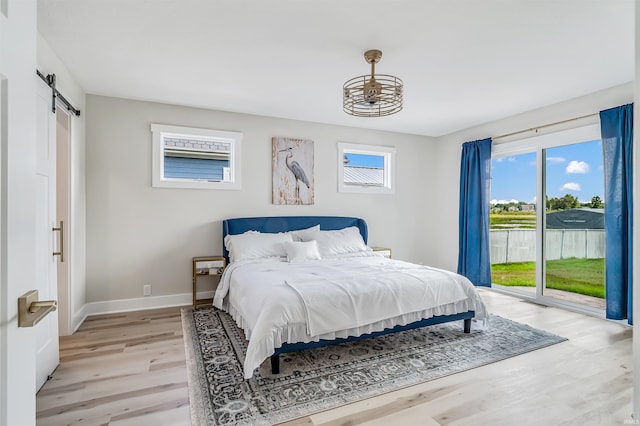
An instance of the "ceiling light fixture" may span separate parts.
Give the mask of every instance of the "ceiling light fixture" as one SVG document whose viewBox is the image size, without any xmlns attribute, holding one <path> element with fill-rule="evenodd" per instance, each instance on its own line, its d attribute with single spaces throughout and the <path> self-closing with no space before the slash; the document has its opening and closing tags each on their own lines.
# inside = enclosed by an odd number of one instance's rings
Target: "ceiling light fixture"
<svg viewBox="0 0 640 426">
<path fill-rule="evenodd" d="M 390 115 L 401 111 L 403 107 L 403 84 L 402 80 L 394 76 L 382 74 L 375 74 L 375 64 L 379 62 L 382 55 L 381 50 L 367 50 L 364 55 L 365 59 L 371 66 L 371 74 L 356 77 L 349 80 L 343 85 L 343 109 L 346 113 L 354 116 L 367 117 L 377 117 Z"/>
</svg>

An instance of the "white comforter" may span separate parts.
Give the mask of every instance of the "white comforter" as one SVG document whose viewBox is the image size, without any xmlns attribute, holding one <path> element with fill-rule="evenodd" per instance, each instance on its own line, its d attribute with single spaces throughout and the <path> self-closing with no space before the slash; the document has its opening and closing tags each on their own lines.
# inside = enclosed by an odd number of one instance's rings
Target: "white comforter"
<svg viewBox="0 0 640 426">
<path fill-rule="evenodd" d="M 229 312 L 243 330 L 249 342 L 244 365 L 244 378 L 252 377 L 254 370 L 279 347 L 284 343 L 305 342 L 360 335 L 438 315 L 447 315 L 474 310 L 478 319 L 486 318 L 486 310 L 474 287 L 466 278 L 450 272 L 386 258 L 368 252 L 360 254 L 300 263 L 289 263 L 281 259 L 235 262 L 226 268 L 214 297 L 214 306 Z"/>
</svg>

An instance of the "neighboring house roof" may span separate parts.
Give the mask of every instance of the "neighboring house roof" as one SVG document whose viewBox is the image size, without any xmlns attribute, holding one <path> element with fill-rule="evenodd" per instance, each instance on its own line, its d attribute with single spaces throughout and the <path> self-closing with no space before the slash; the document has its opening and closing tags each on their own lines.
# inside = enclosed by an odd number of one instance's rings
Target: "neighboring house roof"
<svg viewBox="0 0 640 426">
<path fill-rule="evenodd" d="M 546 229 L 604 229 L 604 209 L 597 209 L 579 208 L 577 209 L 572 209 L 550 213 L 546 214 Z"/>
<path fill-rule="evenodd" d="M 354 166 L 344 165 L 344 182 L 347 184 L 376 185 L 382 186 L 384 182 L 383 168 L 377 168 L 358 166 Z"/>
</svg>

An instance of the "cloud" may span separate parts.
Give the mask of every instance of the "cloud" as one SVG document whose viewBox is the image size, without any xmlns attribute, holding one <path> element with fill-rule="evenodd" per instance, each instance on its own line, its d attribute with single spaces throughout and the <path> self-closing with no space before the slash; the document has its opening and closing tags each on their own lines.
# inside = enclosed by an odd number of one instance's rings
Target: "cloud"
<svg viewBox="0 0 640 426">
<path fill-rule="evenodd" d="M 515 199 L 509 200 L 500 200 L 494 199 L 490 201 L 490 204 L 494 205 L 499 204 L 520 203 L 518 202 L 520 201 Z"/>
<path fill-rule="evenodd" d="M 556 164 L 561 164 L 566 162 L 566 159 L 562 157 L 547 157 L 546 159 L 548 163 L 555 165 Z"/>
<path fill-rule="evenodd" d="M 590 167 L 586 162 L 582 161 L 579 161 L 571 160 L 566 169 L 566 173 L 571 174 L 585 174 L 589 172 L 590 168 Z"/>
<path fill-rule="evenodd" d="M 581 191 L 581 187 L 580 184 L 573 182 L 567 182 L 569 183 L 565 183 L 560 189 L 561 191 L 565 190 L 572 191 Z"/>
</svg>

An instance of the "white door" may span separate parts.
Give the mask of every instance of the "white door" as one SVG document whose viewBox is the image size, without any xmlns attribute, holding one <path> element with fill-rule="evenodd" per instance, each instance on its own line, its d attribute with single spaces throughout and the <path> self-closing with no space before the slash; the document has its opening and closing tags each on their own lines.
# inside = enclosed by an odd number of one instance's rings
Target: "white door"
<svg viewBox="0 0 640 426">
<path fill-rule="evenodd" d="M 52 110 L 52 91 L 40 78 L 36 76 L 39 81 L 37 93 L 36 156 L 36 253 L 34 261 L 36 276 L 35 288 L 39 291 L 39 300 L 57 300 L 57 265 L 59 257 L 52 254 L 61 250 L 59 231 L 54 231 L 58 226 L 56 219 L 56 117 Z M 36 375 L 35 392 L 39 389 L 59 364 L 58 313 L 54 311 L 48 315 L 39 323 L 35 326 L 36 342 Z"/>
</svg>

